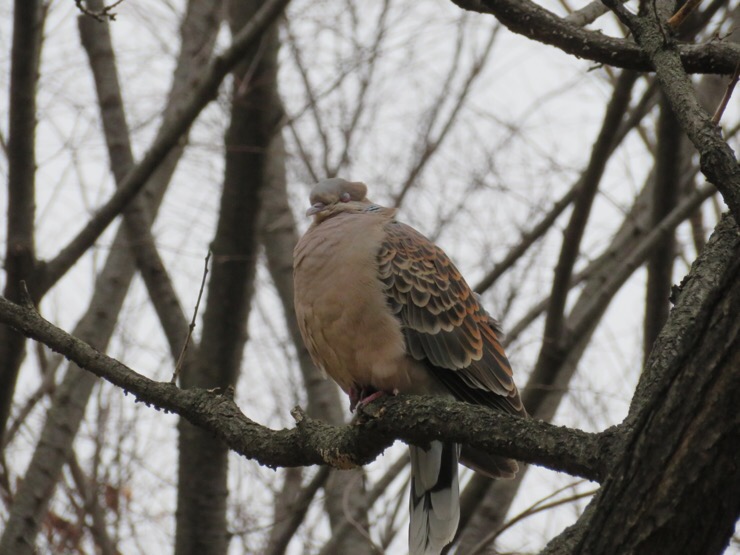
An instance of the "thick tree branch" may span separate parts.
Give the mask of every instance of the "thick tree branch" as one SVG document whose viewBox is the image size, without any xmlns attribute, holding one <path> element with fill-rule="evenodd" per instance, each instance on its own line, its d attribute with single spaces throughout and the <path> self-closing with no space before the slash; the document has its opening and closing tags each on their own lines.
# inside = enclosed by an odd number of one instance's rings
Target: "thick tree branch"
<svg viewBox="0 0 740 555">
<path fill-rule="evenodd" d="M 36 109 L 36 91 L 43 25 L 41 2 L 37 0 L 16 0 L 13 12 L 13 34 L 11 52 L 7 157 L 7 185 L 8 195 L 7 241 L 4 265 L 6 276 L 4 295 L 16 301 L 20 298 L 19 284 L 21 280 L 32 280 L 36 264 L 35 241 L 35 182 L 36 162 L 35 153 Z M 25 340 L 9 329 L 0 327 L 0 445 L 9 416 L 18 373 L 25 353 Z"/>
<path fill-rule="evenodd" d="M 712 122 L 711 116 L 702 108 L 697 98 L 691 81 L 686 72 L 691 70 L 681 65 L 685 61 L 682 55 L 682 49 L 670 39 L 666 40 L 665 30 L 660 21 L 656 21 L 651 14 L 631 20 L 630 30 L 652 63 L 664 94 L 686 134 L 699 152 L 701 169 L 708 180 L 716 185 L 736 220 L 740 220 L 740 166 L 732 150 L 722 136 L 720 128 Z M 605 0 L 605 4 L 614 10 L 620 5 L 614 0 Z M 740 57 L 736 56 L 733 68 L 723 73 L 733 73 Z"/>
<path fill-rule="evenodd" d="M 681 147 L 684 137 L 680 126 L 668 104 L 662 101 L 658 123 L 658 135 L 655 172 L 655 185 L 652 196 L 651 217 L 651 226 L 655 227 L 666 217 L 675 206 L 680 192 L 682 157 L 684 151 Z M 654 249 L 647 263 L 648 276 L 646 294 L 643 346 L 644 360 L 646 360 L 654 342 L 668 317 L 670 292 L 673 281 L 673 264 L 676 254 L 674 233 L 669 233 Z"/>
<path fill-rule="evenodd" d="M 732 218 L 726 214 L 685 281 L 669 320 L 657 341 L 634 397 L 629 416 L 623 427 L 625 438 L 600 492 L 576 524 L 550 543 L 545 554 L 605 554 L 676 552 L 705 555 L 722 552 L 731 537 L 740 506 L 740 483 L 737 472 L 737 445 L 740 440 L 740 421 L 736 408 L 740 385 L 740 321 L 737 317 L 740 307 L 740 231 Z"/>
<path fill-rule="evenodd" d="M 628 39 L 619 39 L 605 35 L 597 31 L 586 30 L 558 16 L 529 0 L 451 0 L 464 9 L 493 15 L 511 31 L 537 41 L 554 46 L 577 57 L 612 66 L 639 71 L 653 71 L 656 62 L 638 46 Z M 689 73 L 716 73 L 731 74 L 740 56 L 740 45 L 721 42 L 712 42 L 701 45 L 682 45 L 676 50 L 680 65 Z M 615 0 L 610 0 L 609 5 L 614 8 L 621 5 Z"/>
<path fill-rule="evenodd" d="M 440 437 L 593 480 L 601 480 L 610 455 L 611 434 L 591 434 L 528 419 L 522 419 L 485 408 L 436 397 L 416 396 L 401 396 L 374 403 L 365 409 L 358 422 L 348 426 L 333 426 L 306 417 L 300 410 L 296 411 L 297 428 L 274 431 L 253 421 L 243 414 L 231 397 L 196 388 L 183 390 L 167 382 L 156 382 L 136 372 L 49 323 L 31 306 L 18 305 L 2 297 L 0 301 L 0 321 L 59 352 L 84 368 L 135 396 L 135 400 L 165 411 L 176 413 L 222 440 L 237 453 L 271 467 L 329 464 L 338 468 L 351 468 L 372 461 L 396 439 L 421 446 Z"/>
</svg>

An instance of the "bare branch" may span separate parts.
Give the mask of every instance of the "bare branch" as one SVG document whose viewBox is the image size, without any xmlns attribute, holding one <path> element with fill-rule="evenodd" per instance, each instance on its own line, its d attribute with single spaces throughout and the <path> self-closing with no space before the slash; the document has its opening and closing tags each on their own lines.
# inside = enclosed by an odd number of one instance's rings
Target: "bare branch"
<svg viewBox="0 0 740 555">
<path fill-rule="evenodd" d="M 733 93 L 735 87 L 740 77 L 740 60 L 739 60 L 735 70 L 728 84 L 724 95 L 711 120 L 713 124 L 718 125 Z"/>
<path fill-rule="evenodd" d="M 667 22 L 668 26 L 675 30 L 683 23 L 686 19 L 700 4 L 702 0 L 687 0 L 680 8 Z"/>
<path fill-rule="evenodd" d="M 91 347 L 48 322 L 32 308 L 21 307 L 0 296 L 0 321 L 63 354 L 81 367 L 134 395 L 138 401 L 182 416 L 197 426 L 219 438 L 240 455 L 270 467 L 327 464 L 340 468 L 352 468 L 372 461 L 397 438 L 417 446 L 442 438 L 515 458 L 593 480 L 600 480 L 606 461 L 601 459 L 605 448 L 598 435 L 513 416 L 483 407 L 430 396 L 395 396 L 372 404 L 363 410 L 364 418 L 350 426 L 333 426 L 308 418 L 300 410 L 295 414 L 299 424 L 294 429 L 274 431 L 251 420 L 242 413 L 230 397 L 195 388 L 183 390 L 169 383 L 153 381 Z"/>
<path fill-rule="evenodd" d="M 327 466 L 321 468 L 312 479 L 298 494 L 296 498 L 291 504 L 288 512 L 289 516 L 288 521 L 279 523 L 280 529 L 280 534 L 276 537 L 271 537 L 269 548 L 264 553 L 264 555 L 282 555 L 285 551 L 289 543 L 298 528 L 303 521 L 312 501 L 320 488 L 323 487 L 330 474 L 331 468 Z"/>
<path fill-rule="evenodd" d="M 88 526 L 95 540 L 96 545 L 100 551 L 101 555 L 119 555 L 119 551 L 116 549 L 115 544 L 108 532 L 105 520 L 105 513 L 98 500 L 95 484 L 91 482 L 85 474 L 80 465 L 76 456 L 73 455 L 68 462 L 69 467 L 75 484 L 83 501 L 85 512 L 91 516 L 92 524 Z"/>
<path fill-rule="evenodd" d="M 478 12 L 492 14 L 511 31 L 537 41 L 554 46 L 569 54 L 596 62 L 637 71 L 653 71 L 655 62 L 634 43 L 626 39 L 619 39 L 607 36 L 598 31 L 586 30 L 558 16 L 529 0 L 452 0 L 462 8 Z M 740 55 L 740 45 L 713 42 L 700 45 L 682 45 L 677 48 L 681 66 L 690 73 L 720 73 L 731 74 Z M 613 9 L 622 10 L 621 5 L 615 0 L 605 0 L 605 4 Z"/>
<path fill-rule="evenodd" d="M 323 123 L 316 95 L 308 74 L 308 70 L 304 62 L 300 51 L 297 45 L 296 39 L 291 30 L 290 24 L 288 22 L 285 26 L 289 45 L 293 60 L 300 75 L 308 101 L 307 105 L 310 109 L 313 119 L 315 127 L 321 141 L 322 149 L 322 168 L 325 175 L 329 176 L 329 156 L 331 151 L 329 141 L 328 134 Z M 313 171 L 311 175 L 316 175 Z"/>
<path fill-rule="evenodd" d="M 680 174 L 682 162 L 682 144 L 684 136 L 677 120 L 667 102 L 662 101 L 658 125 L 658 136 L 655 169 L 655 182 L 651 202 L 651 227 L 657 226 L 661 221 L 674 207 L 679 196 Z M 668 317 L 670 292 L 673 281 L 673 264 L 675 257 L 675 241 L 673 233 L 669 233 L 652 252 L 647 263 L 648 276 L 646 290 L 645 316 L 643 340 L 644 361 L 645 361 L 654 342 Z"/>
<path fill-rule="evenodd" d="M 375 73 L 378 58 L 382 49 L 382 44 L 387 32 L 387 20 L 390 10 L 390 0 L 383 0 L 383 6 L 377 20 L 375 38 L 370 48 L 370 56 L 365 65 L 365 72 L 360 78 L 360 86 L 356 96 L 354 109 L 350 121 L 341 129 L 344 140 L 342 151 L 337 161 L 329 170 L 326 177 L 334 177 L 349 160 L 349 155 L 353 142 L 353 138 L 357 129 L 362 115 L 367 107 L 366 98 Z"/>
<path fill-rule="evenodd" d="M 507 254 L 504 259 L 497 263 L 480 281 L 474 288 L 475 292 L 482 293 L 491 287 L 499 277 L 516 263 L 529 248 L 533 244 L 546 233 L 557 219 L 573 201 L 582 186 L 582 182 L 580 179 L 564 196 L 560 198 L 538 223 L 530 230 L 522 234 L 519 241 Z"/>
<path fill-rule="evenodd" d="M 697 100 L 693 85 L 686 72 L 679 49 L 672 43 L 666 44 L 663 38 L 662 23 L 651 16 L 645 16 L 632 21 L 631 30 L 639 44 L 649 57 L 656 70 L 656 74 L 668 101 L 686 133 L 700 154 L 700 162 L 702 171 L 709 181 L 715 184 L 736 219 L 740 219 L 740 166 L 732 150 L 722 137 L 720 130 L 702 108 Z M 615 0 L 604 0 L 608 6 L 614 10 Z M 734 71 L 738 64 L 738 58 L 734 59 L 730 73 Z"/>
<path fill-rule="evenodd" d="M 188 333 L 179 356 L 175 365 L 175 369 L 171 381 L 171 383 L 175 384 L 181 371 L 187 349 L 196 325 L 196 319 L 206 282 L 206 278 L 208 273 L 208 265 L 212 252 L 209 250 L 204 260 L 204 269 L 202 279 L 193 313 L 193 317 L 188 327 Z"/>
<path fill-rule="evenodd" d="M 290 0 L 269 0 L 259 10 L 246 26 L 234 38 L 232 45 L 224 52 L 214 58 L 202 72 L 201 80 L 193 89 L 187 101 L 183 104 L 180 116 L 165 126 L 142 160 L 128 173 L 113 196 L 99 209 L 97 213 L 68 245 L 61 250 L 47 265 L 40 291 L 45 292 L 60 278 L 99 237 L 106 228 L 122 211 L 127 204 L 142 188 L 155 170 L 192 124 L 205 106 L 214 98 L 223 79 L 243 57 L 244 53 L 260 39 L 265 29 L 278 17 Z"/>
<path fill-rule="evenodd" d="M 567 345 L 579 338 L 592 323 L 592 317 L 601 312 L 605 299 L 612 297 L 614 293 L 634 270 L 644 262 L 651 251 L 665 238 L 666 234 L 687 218 L 707 199 L 715 193 L 716 189 L 711 185 L 705 185 L 688 196 L 661 221 L 622 262 L 619 267 L 602 286 L 601 290 L 593 295 L 582 312 L 579 321 L 567 329 L 563 344 Z"/>
<path fill-rule="evenodd" d="M 7 180 L 8 200 L 7 241 L 5 259 L 3 263 L 6 272 L 5 295 L 15 301 L 21 299 L 20 281 L 27 280 L 34 295 L 38 295 L 35 284 L 36 255 L 35 250 L 35 185 L 36 89 L 44 20 L 40 0 L 16 0 L 13 12 L 13 33 L 11 53 L 9 115 L 9 129 L 7 149 L 8 171 Z M 10 409 L 19 369 L 24 356 L 25 340 L 7 328 L 0 328 L 0 444 L 10 413 Z"/>
<path fill-rule="evenodd" d="M 114 9 L 125 0 L 117 0 L 110 5 L 104 6 L 100 9 L 92 10 L 84 6 L 82 0 L 75 0 L 75 4 L 80 12 L 94 19 L 99 22 L 115 21 L 117 14 L 111 10 Z"/>
<path fill-rule="evenodd" d="M 591 210 L 592 204 L 607 162 L 622 117 L 628 105 L 632 88 L 637 78 L 637 73 L 626 71 L 621 75 L 606 112 L 601 130 L 593 148 L 590 160 L 583 174 L 583 185 L 576 200 L 571 218 L 565 231 L 560 255 L 555 271 L 541 349 L 535 368 L 530 378 L 530 384 L 544 384 L 549 382 L 546 378 L 561 361 L 564 355 L 560 344 L 565 318 L 565 307 L 573 270 L 580 250 L 580 245 Z M 533 391 L 529 385 L 525 390 Z"/>
<path fill-rule="evenodd" d="M 459 92 L 451 109 L 440 130 L 433 137 L 431 133 L 443 103 L 447 100 L 451 81 L 458 64 L 453 63 L 447 80 L 430 114 L 419 153 L 407 176 L 393 200 L 394 206 L 400 206 L 409 191 L 448 135 L 465 103 L 466 99 L 471 91 L 475 82 L 481 73 L 492 51 L 500 26 L 495 26 L 491 31 L 487 42 L 482 52 L 475 60 Z M 462 50 L 462 38 L 460 40 L 455 56 L 459 56 Z"/>
</svg>

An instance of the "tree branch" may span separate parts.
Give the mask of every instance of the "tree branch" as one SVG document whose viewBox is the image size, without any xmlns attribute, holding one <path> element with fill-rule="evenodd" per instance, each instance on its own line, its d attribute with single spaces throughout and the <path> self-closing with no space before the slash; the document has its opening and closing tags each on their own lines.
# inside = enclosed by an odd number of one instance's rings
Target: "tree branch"
<svg viewBox="0 0 740 555">
<path fill-rule="evenodd" d="M 661 21 L 656 21 L 651 14 L 633 20 L 630 28 L 637 41 L 649 58 L 655 68 L 657 77 L 667 100 L 687 135 L 699 153 L 702 172 L 717 187 L 736 220 L 740 220 L 740 166 L 732 150 L 722 137 L 720 128 L 712 122 L 711 118 L 698 102 L 692 83 L 686 72 L 691 70 L 686 67 L 681 48 L 671 41 L 666 41 Z M 603 0 L 610 8 L 615 9 L 616 5 L 615 0 Z M 724 73 L 733 73 L 740 57 L 736 55 L 733 67 Z"/>
<path fill-rule="evenodd" d="M 5 259 L 3 263 L 6 273 L 4 293 L 9 299 L 18 300 L 21 294 L 19 286 L 21 280 L 32 280 L 36 264 L 35 241 L 35 171 L 36 91 L 43 25 L 41 2 L 37 0 L 17 0 L 14 5 L 9 98 L 9 122 L 7 153 L 7 180 L 8 199 L 7 240 Z M 0 444 L 10 413 L 18 372 L 24 356 L 25 340 L 7 328 L 0 328 Z"/>
<path fill-rule="evenodd" d="M 451 0 L 457 5 L 464 9 L 493 15 L 512 32 L 523 35 L 530 39 L 554 46 L 577 57 L 612 66 L 639 71 L 654 71 L 654 60 L 631 41 L 607 36 L 598 31 L 586 30 L 560 17 L 529 0 Z M 688 73 L 716 73 L 731 74 L 740 56 L 740 45 L 718 42 L 712 42 L 701 45 L 681 45 L 678 49 L 679 63 Z M 621 5 L 615 0 L 610 0 L 607 4 L 613 9 Z"/>
<path fill-rule="evenodd" d="M 433 440 L 442 439 L 468 444 L 484 450 L 593 480 L 602 479 L 611 444 L 611 434 L 593 434 L 510 415 L 485 408 L 437 397 L 419 396 L 399 396 L 371 404 L 363 412 L 358 422 L 348 426 L 334 426 L 310 419 L 299 408 L 294 411 L 298 424 L 296 428 L 274 431 L 253 421 L 243 414 L 229 396 L 197 388 L 183 390 L 167 382 L 156 382 L 136 372 L 49 323 L 32 307 L 18 305 L 0 296 L 0 321 L 59 352 L 83 368 L 134 395 L 136 400 L 158 409 L 176 413 L 225 442 L 233 451 L 269 467 L 298 466 L 329 464 L 337 468 L 352 468 L 372 461 L 396 439 L 422 446 Z"/>
<path fill-rule="evenodd" d="M 732 218 L 727 214 L 719 224 L 685 281 L 669 320 L 657 341 L 634 396 L 630 413 L 622 428 L 626 434 L 600 491 L 576 524 L 551 542 L 544 554 L 605 554 L 676 552 L 706 555 L 722 552 L 731 538 L 738 511 L 740 487 L 736 472 L 740 422 L 735 408 L 740 387 L 740 321 L 736 316 L 740 308 L 740 231 Z"/>
<path fill-rule="evenodd" d="M 142 188 L 155 170 L 190 127 L 205 106 L 214 98 L 223 79 L 239 61 L 243 59 L 244 53 L 262 37 L 264 31 L 280 14 L 290 0 L 271 0 L 265 3 L 245 27 L 234 38 L 233 44 L 224 52 L 212 60 L 203 71 L 202 77 L 183 106 L 178 118 L 166 125 L 141 161 L 128 173 L 113 196 L 99 209 L 97 213 L 68 245 L 61 250 L 47 265 L 39 290 L 44 292 L 54 285 L 79 258 L 99 237 L 106 228 L 122 211 L 127 204 Z"/>
</svg>

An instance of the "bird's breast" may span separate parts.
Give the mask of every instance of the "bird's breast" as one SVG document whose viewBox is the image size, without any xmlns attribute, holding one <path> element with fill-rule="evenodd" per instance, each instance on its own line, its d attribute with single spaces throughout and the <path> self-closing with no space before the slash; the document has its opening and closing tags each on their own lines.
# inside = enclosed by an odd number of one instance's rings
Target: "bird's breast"
<svg viewBox="0 0 740 555">
<path fill-rule="evenodd" d="M 296 311 L 304 340 L 315 363 L 325 370 L 347 393 L 352 386 L 371 386 L 377 389 L 408 391 L 418 364 L 406 355 L 400 321 L 390 312 L 378 273 L 377 254 L 384 236 L 382 221 L 367 215 L 337 216 L 309 229 L 296 247 L 294 272 L 296 303 Z"/>
</svg>

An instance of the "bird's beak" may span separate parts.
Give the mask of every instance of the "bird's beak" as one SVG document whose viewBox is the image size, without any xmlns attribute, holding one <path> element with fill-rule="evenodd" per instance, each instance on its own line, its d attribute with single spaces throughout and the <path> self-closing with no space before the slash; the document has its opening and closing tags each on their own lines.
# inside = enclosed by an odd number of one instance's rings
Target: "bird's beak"
<svg viewBox="0 0 740 555">
<path fill-rule="evenodd" d="M 306 211 L 306 216 L 312 216 L 326 209 L 327 206 L 324 203 L 318 202 L 314 204 Z"/>
</svg>

